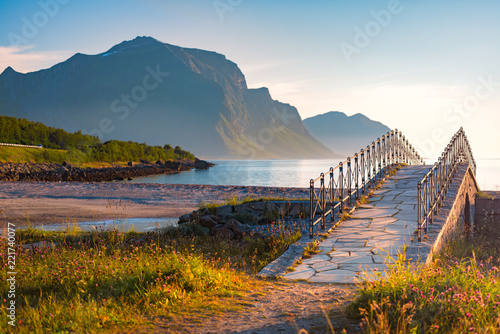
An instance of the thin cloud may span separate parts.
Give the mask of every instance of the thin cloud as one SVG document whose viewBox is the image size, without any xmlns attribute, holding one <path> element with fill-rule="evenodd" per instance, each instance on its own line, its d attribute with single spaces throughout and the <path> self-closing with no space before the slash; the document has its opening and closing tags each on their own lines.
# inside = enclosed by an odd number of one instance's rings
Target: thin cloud
<svg viewBox="0 0 500 334">
<path fill-rule="evenodd" d="M 9 66 L 18 72 L 25 73 L 35 71 L 53 66 L 53 65 L 66 59 L 75 53 L 71 51 L 29 51 L 34 49 L 35 45 L 30 45 L 28 46 L 7 46 L 9 47 L 0 46 L 0 73 L 4 71 Z"/>
</svg>

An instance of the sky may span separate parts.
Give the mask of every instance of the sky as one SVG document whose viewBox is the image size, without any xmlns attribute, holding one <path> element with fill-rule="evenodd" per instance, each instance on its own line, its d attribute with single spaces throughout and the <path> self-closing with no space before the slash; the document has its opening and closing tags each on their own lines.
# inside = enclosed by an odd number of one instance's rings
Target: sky
<svg viewBox="0 0 500 334">
<path fill-rule="evenodd" d="M 138 36 L 151 36 L 165 43 L 219 52 L 237 64 L 244 74 L 249 88 L 268 87 L 273 98 L 297 107 L 302 119 L 332 111 L 340 111 L 350 115 L 361 113 L 390 127 L 401 130 L 422 155 L 431 160 L 438 157 L 456 131 L 463 126 L 476 158 L 500 158 L 500 144 L 496 146 L 500 123 L 500 2 L 496 0 L 391 0 L 387 1 L 369 0 L 180 0 L 45 0 L 35 1 L 19 0 L 0 2 L 0 72 L 9 66 L 23 73 L 51 67 L 77 53 L 98 54 L 125 40 L 130 40 Z"/>
</svg>

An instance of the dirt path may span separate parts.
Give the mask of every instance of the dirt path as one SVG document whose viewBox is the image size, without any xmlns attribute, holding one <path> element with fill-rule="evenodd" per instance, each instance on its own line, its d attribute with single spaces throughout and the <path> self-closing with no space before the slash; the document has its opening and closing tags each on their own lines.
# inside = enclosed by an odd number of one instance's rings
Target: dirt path
<svg viewBox="0 0 500 334">
<path fill-rule="evenodd" d="M 197 316 L 177 316 L 171 320 L 159 319 L 154 330 L 149 329 L 142 331 L 132 330 L 133 333 L 158 333 L 227 334 L 233 333 L 258 334 L 297 334 L 300 329 L 304 329 L 309 333 L 332 333 L 330 329 L 323 310 L 327 313 L 334 329 L 335 333 L 342 333 L 345 328 L 347 333 L 360 333 L 359 321 L 345 319 L 344 312 L 345 307 L 354 298 L 356 287 L 351 285 L 313 284 L 305 282 L 277 281 L 266 281 L 262 289 L 246 296 L 232 299 L 224 303 L 240 306 L 238 310 L 229 311 L 206 317 L 202 312 Z"/>
</svg>

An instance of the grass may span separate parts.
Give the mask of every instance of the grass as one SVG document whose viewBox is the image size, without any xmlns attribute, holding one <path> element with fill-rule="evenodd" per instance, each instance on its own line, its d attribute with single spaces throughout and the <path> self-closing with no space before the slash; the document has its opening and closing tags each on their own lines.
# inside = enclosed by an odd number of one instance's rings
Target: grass
<svg viewBox="0 0 500 334">
<path fill-rule="evenodd" d="M 319 248 L 319 246 L 320 242 L 318 240 L 314 240 L 314 241 L 310 243 L 305 247 L 302 255 L 302 259 L 312 258 L 312 255 L 322 252 Z"/>
<path fill-rule="evenodd" d="M 361 285 L 357 298 L 348 308 L 349 315 L 362 319 L 365 333 L 500 333 L 500 240 L 487 231 L 480 231 L 471 239 L 466 237 L 452 241 L 434 263 L 427 267 L 411 267 L 405 264 L 403 257 L 391 268 L 388 277 L 383 280 L 374 280 Z M 494 228 L 492 223 L 489 228 Z"/>
<path fill-rule="evenodd" d="M 284 201 L 306 201 L 310 199 L 308 199 L 282 198 L 284 197 L 258 197 L 260 198 L 251 197 L 241 198 L 237 196 L 230 196 L 225 201 L 221 202 L 209 202 L 201 201 L 199 205 L 200 210 L 208 209 L 210 212 L 214 212 L 216 208 L 228 205 L 232 205 L 232 206 L 258 202 Z"/>
<path fill-rule="evenodd" d="M 494 196 L 491 195 L 481 191 L 480 191 L 476 193 L 476 197 L 483 198 L 494 199 Z"/>
<path fill-rule="evenodd" d="M 28 148 L 22 147 L 0 146 L 0 163 L 57 163 L 61 164 L 66 161 L 77 167 L 88 168 L 97 168 L 117 166 L 127 166 L 128 162 L 116 162 L 112 163 L 104 162 L 83 162 L 83 160 L 75 154 L 75 150 L 69 151 L 68 150 Z"/>
<path fill-rule="evenodd" d="M 231 307 L 223 298 L 240 295 L 245 291 L 252 290 L 260 284 L 252 275 L 284 252 L 290 244 L 300 238 L 300 232 L 289 231 L 278 236 L 255 238 L 249 235 L 238 241 L 216 239 L 197 232 L 195 226 L 182 229 L 168 229 L 155 233 L 119 232 L 112 230 L 102 230 L 91 232 L 83 232 L 73 229 L 63 232 L 48 232 L 30 228 L 16 231 L 16 271 L 17 319 L 16 333 L 72 332 L 87 333 L 114 331 L 120 329 L 152 326 L 158 317 L 170 317 L 174 314 L 198 314 L 203 311 L 220 312 Z M 8 300 L 1 299 L 0 326 L 8 331 L 6 308 Z M 6 298 L 8 287 L 6 283 L 7 270 L 4 262 L 1 277 L 0 294 Z M 41 248 L 23 247 L 23 245 L 45 240 L 49 246 Z M 6 255 L 8 246 L 5 240 L 0 240 L 0 253 Z"/>
<path fill-rule="evenodd" d="M 51 162 L 61 163 L 67 160 L 67 150 L 44 149 L 18 147 L 0 146 L 0 163 L 21 163 L 34 162 L 38 163 Z"/>
</svg>

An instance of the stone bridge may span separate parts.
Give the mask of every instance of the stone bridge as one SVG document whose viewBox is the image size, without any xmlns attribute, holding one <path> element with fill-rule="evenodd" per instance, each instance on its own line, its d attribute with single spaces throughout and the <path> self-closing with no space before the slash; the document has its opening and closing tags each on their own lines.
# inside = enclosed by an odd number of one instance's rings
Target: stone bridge
<svg viewBox="0 0 500 334">
<path fill-rule="evenodd" d="M 320 252 L 292 267 L 293 263 L 300 259 L 304 249 L 312 240 L 305 235 L 284 254 L 260 272 L 260 276 L 273 277 L 278 276 L 293 280 L 298 279 L 326 283 L 354 283 L 366 277 L 383 276 L 388 266 L 402 256 L 406 262 L 428 264 L 440 252 L 447 241 L 461 234 L 470 232 L 473 226 L 476 196 L 479 190 L 475 177 L 475 164 L 472 157 L 449 145 L 436 165 L 398 165 L 399 169 L 394 173 L 386 173 L 395 166 L 388 166 L 380 175 L 376 189 L 372 189 L 364 204 L 350 205 L 348 215 L 345 207 L 343 213 L 344 219 L 336 223 L 331 215 L 336 213 L 332 209 L 325 221 L 334 221 L 330 229 L 321 235 L 321 229 L 315 226 L 315 238 Z M 456 157 L 456 161 L 450 160 L 447 152 L 448 148 Z M 442 169 L 438 166 L 441 162 L 446 163 Z M 322 212 L 326 212 L 326 206 L 322 206 Z M 359 197 L 357 190 L 352 196 Z M 438 188 L 434 190 L 429 184 Z"/>
</svg>

